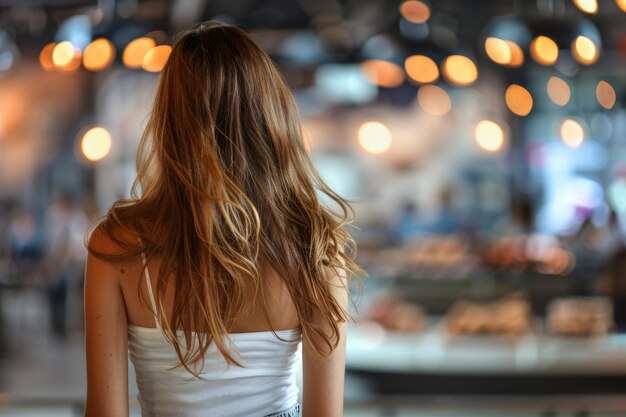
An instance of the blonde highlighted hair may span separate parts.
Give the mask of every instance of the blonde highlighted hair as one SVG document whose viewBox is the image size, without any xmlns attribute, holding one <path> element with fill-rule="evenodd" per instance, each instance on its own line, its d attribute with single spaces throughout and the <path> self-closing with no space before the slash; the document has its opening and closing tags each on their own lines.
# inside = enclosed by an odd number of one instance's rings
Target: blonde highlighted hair
<svg viewBox="0 0 626 417">
<path fill-rule="evenodd" d="M 328 187 L 316 172 L 303 143 L 300 117 L 291 92 L 269 56 L 250 36 L 237 27 L 217 22 L 205 22 L 181 33 L 162 72 L 152 110 L 137 153 L 137 175 L 130 199 L 117 201 L 98 224 L 98 229 L 121 249 L 118 253 L 98 253 L 90 248 L 94 255 L 112 261 L 130 260 L 144 252 L 147 258 L 159 257 L 161 261 L 156 287 L 157 306 L 164 305 L 166 287 L 174 279 L 175 294 L 173 311 L 169 320 L 160 306 L 157 317 L 167 339 L 175 348 L 181 365 L 198 377 L 200 373 L 190 365 L 202 362 L 207 350 L 213 342 L 229 364 L 242 365 L 230 354 L 226 340 L 238 315 L 247 305 L 244 289 L 252 285 L 255 294 L 262 294 L 264 271 L 272 267 L 284 282 L 293 300 L 300 320 L 304 342 L 310 342 L 318 354 L 326 354 L 337 346 L 340 334 L 338 324 L 352 319 L 349 311 L 333 297 L 333 277 L 341 276 L 343 284 L 366 273 L 354 262 L 355 244 L 345 226 L 353 220 L 353 211 L 347 202 Z M 121 238 L 120 230 L 132 231 L 142 242 Z M 331 210 L 320 201 L 320 193 L 326 195 L 337 208 Z M 176 335 L 176 329 L 183 329 L 185 346 Z M 262 306 L 268 320 L 267 307 Z"/>
</svg>

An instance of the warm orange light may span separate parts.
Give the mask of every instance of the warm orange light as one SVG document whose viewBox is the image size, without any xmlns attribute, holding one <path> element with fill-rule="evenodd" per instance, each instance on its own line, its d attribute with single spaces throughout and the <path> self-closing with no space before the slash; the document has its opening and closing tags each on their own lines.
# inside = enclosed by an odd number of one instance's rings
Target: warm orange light
<svg viewBox="0 0 626 417">
<path fill-rule="evenodd" d="M 626 12 L 626 0 L 616 0 L 616 3 L 619 8 L 624 12 Z"/>
<path fill-rule="evenodd" d="M 575 148 L 579 147 L 582 143 L 584 139 L 584 129 L 580 123 L 572 119 L 565 119 L 561 125 L 560 132 L 562 141 L 568 146 Z"/>
<path fill-rule="evenodd" d="M 78 69 L 80 66 L 82 59 L 82 54 L 79 48 L 75 48 L 74 53 L 70 61 L 64 65 L 60 67 L 61 70 L 67 72 L 72 72 Z"/>
<path fill-rule="evenodd" d="M 571 95 L 570 89 L 566 81 L 556 76 L 551 76 L 547 84 L 547 90 L 549 98 L 556 104 L 560 106 L 565 106 L 569 102 Z"/>
<path fill-rule="evenodd" d="M 488 37 L 485 41 L 485 50 L 490 59 L 496 63 L 503 65 L 508 64 L 511 60 L 511 51 L 506 41 L 498 38 L 492 37 Z"/>
<path fill-rule="evenodd" d="M 501 127 L 496 122 L 489 120 L 482 120 L 477 125 L 475 129 L 475 140 L 480 147 L 486 151 L 491 153 L 499 151 L 503 147 L 504 141 L 504 133 Z"/>
<path fill-rule="evenodd" d="M 380 154 L 388 151 L 391 146 L 392 138 L 391 132 L 387 126 L 379 122 L 371 121 L 372 122 L 367 122 L 360 126 L 358 133 L 358 139 L 360 144 L 367 152 L 375 154 Z"/>
<path fill-rule="evenodd" d="M 478 71 L 474 62 L 466 56 L 458 55 L 453 55 L 446 58 L 443 63 L 443 75 L 449 83 L 460 86 L 466 86 L 475 82 L 478 75 Z"/>
<path fill-rule="evenodd" d="M 596 90 L 596 96 L 599 103 L 603 108 L 607 109 L 611 109 L 615 105 L 616 99 L 616 93 L 614 89 L 608 82 L 604 81 L 600 81 L 597 85 Z"/>
<path fill-rule="evenodd" d="M 142 67 L 145 71 L 152 72 L 157 72 L 161 71 L 167 62 L 172 50 L 172 47 L 168 45 L 161 45 L 155 47 L 151 49 L 146 53 L 142 62 Z"/>
<path fill-rule="evenodd" d="M 516 68 L 521 66 L 524 62 L 524 53 L 521 47 L 516 43 L 512 41 L 506 41 L 511 53 L 511 59 L 507 66 Z"/>
<path fill-rule="evenodd" d="M 104 69 L 112 63 L 115 56 L 115 49 L 112 43 L 108 40 L 104 38 L 100 38 L 93 41 L 86 47 L 83 58 L 83 64 L 85 68 L 91 71 L 99 71 Z"/>
<path fill-rule="evenodd" d="M 110 134 L 104 127 L 95 127 L 88 130 L 82 137 L 80 147 L 81 151 L 85 157 L 87 159 L 94 162 L 102 159 L 107 156 L 110 151 L 112 144 L 112 139 Z"/>
<path fill-rule="evenodd" d="M 576 38 L 572 43 L 571 47 L 572 53 L 575 59 L 580 63 L 586 65 L 590 65 L 594 63 L 598 60 L 599 56 L 599 49 L 592 40 L 586 37 L 581 35 Z"/>
<path fill-rule="evenodd" d="M 62 67 L 65 65 L 70 63 L 74 57 L 76 49 L 72 43 L 68 41 L 63 41 L 55 46 L 52 52 L 52 58 L 53 62 L 56 67 Z"/>
<path fill-rule="evenodd" d="M 400 66 L 394 63 L 388 61 L 371 59 L 372 60 L 367 60 L 361 63 L 361 69 L 367 80 L 374 84 L 384 87 L 390 88 L 397 87 L 403 83 L 404 79 L 404 74 Z"/>
<path fill-rule="evenodd" d="M 424 23 L 429 19 L 430 15 L 430 9 L 426 4 L 421 1 L 410 0 L 403 2 L 400 6 L 400 12 L 405 19 L 413 23 Z"/>
<path fill-rule="evenodd" d="M 423 110 L 430 115 L 439 116 L 447 114 L 451 109 L 451 101 L 449 96 L 443 88 L 435 85 L 425 85 L 420 87 L 417 94 L 418 103 Z"/>
<path fill-rule="evenodd" d="M 536 62 L 541 65 L 553 65 L 558 60 L 559 50 L 557 44 L 553 40 L 548 37 L 544 36 L 537 36 L 531 43 L 530 47 L 530 51 L 531 55 Z"/>
<path fill-rule="evenodd" d="M 148 51 L 156 46 L 154 39 L 146 37 L 141 37 L 130 42 L 125 48 L 122 55 L 122 62 L 129 68 L 136 69 L 142 67 L 143 60 Z"/>
<path fill-rule="evenodd" d="M 439 70 L 436 63 L 429 57 L 422 55 L 414 55 L 407 58 L 404 63 L 405 69 L 410 78 L 419 83 L 431 83 L 436 81 L 439 77 Z"/>
<path fill-rule="evenodd" d="M 45 71 L 51 71 L 55 69 L 55 65 L 53 59 L 53 51 L 57 43 L 48 43 L 41 51 L 39 57 L 40 63 L 42 67 Z"/>
<path fill-rule="evenodd" d="M 512 84 L 507 89 L 505 95 L 505 99 L 507 106 L 510 110 L 510 111 L 519 116 L 526 116 L 531 112 L 533 105 L 533 100 L 529 91 L 520 85 Z"/>
<path fill-rule="evenodd" d="M 509 67 L 518 67 L 522 65 L 524 61 L 524 54 L 519 45 L 514 42 L 493 37 L 488 37 L 485 41 L 485 51 L 491 60 L 501 65 Z"/>
<path fill-rule="evenodd" d="M 573 3 L 582 11 L 586 13 L 592 14 L 596 14 L 598 11 L 598 5 L 596 0 L 573 0 Z"/>
</svg>

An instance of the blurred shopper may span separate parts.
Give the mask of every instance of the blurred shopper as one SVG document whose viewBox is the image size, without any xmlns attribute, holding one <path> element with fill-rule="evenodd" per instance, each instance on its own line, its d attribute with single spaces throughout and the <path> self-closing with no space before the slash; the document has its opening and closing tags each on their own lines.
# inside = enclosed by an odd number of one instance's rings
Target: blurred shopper
<svg viewBox="0 0 626 417">
<path fill-rule="evenodd" d="M 45 248 L 44 270 L 50 309 L 51 325 L 53 333 L 58 336 L 65 336 L 67 331 L 67 320 L 66 313 L 68 289 L 81 280 L 86 253 L 83 243 L 83 237 L 88 225 L 88 221 L 85 215 L 76 205 L 69 194 L 61 194 L 53 200 L 46 213 L 44 232 Z"/>
<path fill-rule="evenodd" d="M 413 240 L 423 233 L 421 222 L 417 205 L 414 201 L 404 201 L 401 207 L 397 218 L 393 220 L 392 225 L 393 241 L 397 243 L 405 243 Z"/>
<path fill-rule="evenodd" d="M 30 213 L 24 207 L 19 207 L 14 212 L 7 231 L 7 239 L 9 246 L 10 259 L 13 267 L 14 275 L 10 280 L 25 283 L 35 281 L 36 266 L 40 256 L 40 247 L 36 222 Z"/>
<path fill-rule="evenodd" d="M 453 205 L 453 194 L 451 189 L 445 189 L 440 195 L 440 204 L 435 218 L 428 226 L 429 232 L 436 235 L 443 234 L 451 234 L 459 231 L 461 224 L 461 213 L 456 210 Z"/>
<path fill-rule="evenodd" d="M 344 225 L 352 219 L 349 205 L 326 185 L 316 171 L 303 144 L 300 120 L 292 94 L 268 54 L 241 29 L 208 21 L 180 35 L 162 72 L 151 115 L 138 152 L 140 156 L 134 199 L 115 203 L 90 237 L 85 286 L 87 369 L 88 382 L 86 416 L 119 416 L 128 414 L 127 354 L 134 364 L 143 416 L 293 417 L 301 414 L 307 417 L 337 417 L 342 416 L 348 293 L 346 280 L 362 271 L 345 251 L 353 241 Z M 303 352 L 303 405 L 299 404 L 296 377 L 300 340 Z M 336 202 L 341 214 L 334 214 L 320 204 L 318 191 Z"/>
</svg>

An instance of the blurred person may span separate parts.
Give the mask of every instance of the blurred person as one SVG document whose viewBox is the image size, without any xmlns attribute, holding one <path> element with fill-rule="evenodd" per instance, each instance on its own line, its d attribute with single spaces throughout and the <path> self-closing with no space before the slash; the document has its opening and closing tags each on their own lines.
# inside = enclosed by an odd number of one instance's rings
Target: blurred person
<svg viewBox="0 0 626 417">
<path fill-rule="evenodd" d="M 7 228 L 7 237 L 10 260 L 14 267 L 16 273 L 12 280 L 23 282 L 32 282 L 35 278 L 35 274 L 36 266 L 40 256 L 40 252 L 37 225 L 32 215 L 24 207 L 19 207 L 13 213 Z"/>
<path fill-rule="evenodd" d="M 86 253 L 83 243 L 83 237 L 88 225 L 87 218 L 74 202 L 70 194 L 60 193 L 52 202 L 46 212 L 44 230 L 45 251 L 44 268 L 46 279 L 46 288 L 50 306 L 51 322 L 52 330 L 55 335 L 63 337 L 67 335 L 67 317 L 66 317 L 68 289 L 81 279 Z"/>
<path fill-rule="evenodd" d="M 451 189 L 448 188 L 440 193 L 440 204 L 436 215 L 434 219 L 427 227 L 429 232 L 436 235 L 443 234 L 452 234 L 458 232 L 461 225 L 460 217 L 461 215 L 453 206 L 453 194 Z"/>
<path fill-rule="evenodd" d="M 392 232 L 394 241 L 400 243 L 405 243 L 414 239 L 422 233 L 422 226 L 420 221 L 418 208 L 416 203 L 412 201 L 404 201 L 401 206 L 398 216 L 392 222 Z"/>
<path fill-rule="evenodd" d="M 217 22 L 205 22 L 179 35 L 160 79 L 152 111 L 138 149 L 138 174 L 130 200 L 117 201 L 89 235 L 85 285 L 87 388 L 86 416 L 128 416 L 127 354 L 135 366 L 142 416 L 277 416 L 336 417 L 343 415 L 346 322 L 352 317 L 348 309 L 348 280 L 364 273 L 347 251 L 355 243 L 344 226 L 354 218 L 350 206 L 324 183 L 316 171 L 303 144 L 299 114 L 291 92 L 267 53 L 240 28 Z M 296 376 L 300 346 L 303 360 L 303 404 L 299 404 Z M 336 214 L 321 204 L 318 191 L 335 201 L 341 212 Z"/>
</svg>

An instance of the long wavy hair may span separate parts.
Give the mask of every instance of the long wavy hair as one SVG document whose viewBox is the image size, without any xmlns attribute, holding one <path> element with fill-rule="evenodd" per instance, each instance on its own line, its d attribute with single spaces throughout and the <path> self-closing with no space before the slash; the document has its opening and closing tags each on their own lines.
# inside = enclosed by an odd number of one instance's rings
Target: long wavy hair
<svg viewBox="0 0 626 417">
<path fill-rule="evenodd" d="M 285 284 L 295 305 L 301 325 L 303 341 L 311 343 L 316 354 L 327 355 L 339 342 L 339 323 L 354 319 L 350 313 L 333 295 L 333 281 L 347 286 L 349 280 L 366 275 L 353 259 L 356 252 L 354 242 L 345 226 L 353 222 L 354 213 L 348 202 L 331 190 L 317 174 L 304 145 L 299 112 L 289 88 L 267 53 L 244 30 L 219 22 L 206 22 L 180 33 L 161 75 L 152 110 L 140 142 L 137 157 L 137 174 L 130 199 L 117 201 L 95 226 L 121 249 L 113 253 L 100 253 L 89 247 L 93 255 L 112 261 L 129 260 L 145 252 L 146 258 L 158 257 L 161 261 L 156 283 L 157 319 L 167 340 L 173 345 L 182 366 L 198 378 L 200 372 L 191 365 L 204 361 L 206 351 L 213 342 L 229 363 L 243 366 L 229 352 L 229 333 L 239 314 L 250 304 L 249 289 L 261 300 L 265 317 L 269 321 L 262 283 L 268 268 L 273 268 Z M 172 317 L 165 317 L 164 299 L 170 280 L 174 280 L 175 293 Z M 131 232 L 140 239 L 129 241 L 120 231 Z M 178 328 L 184 332 L 184 345 L 176 333 Z M 140 298 L 149 305 L 139 283 Z M 320 201 L 325 194 L 332 208 Z"/>
</svg>

